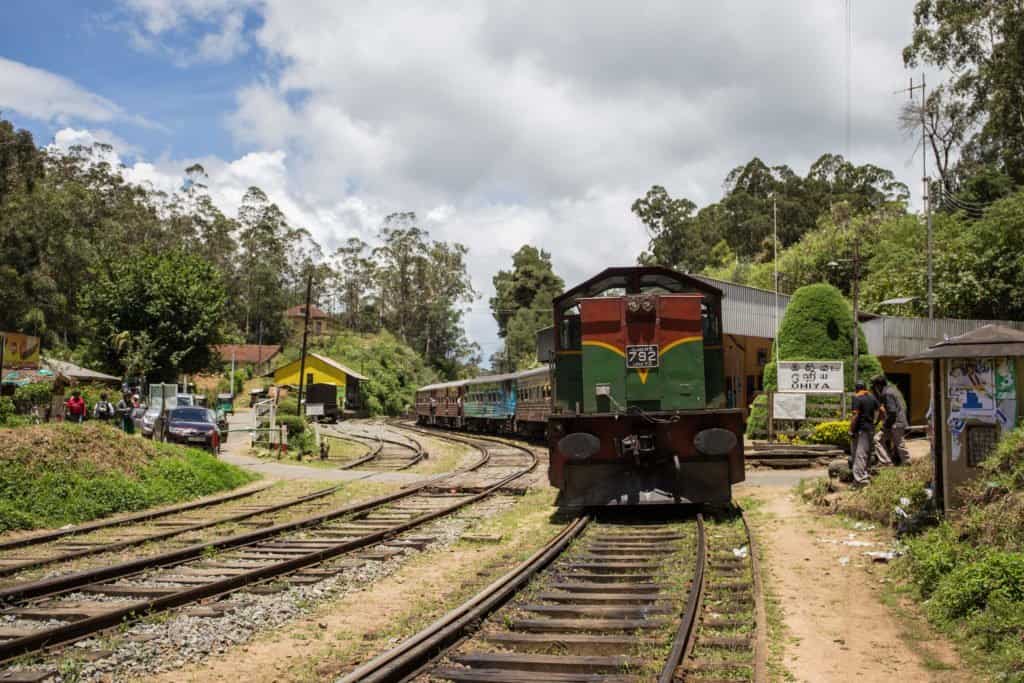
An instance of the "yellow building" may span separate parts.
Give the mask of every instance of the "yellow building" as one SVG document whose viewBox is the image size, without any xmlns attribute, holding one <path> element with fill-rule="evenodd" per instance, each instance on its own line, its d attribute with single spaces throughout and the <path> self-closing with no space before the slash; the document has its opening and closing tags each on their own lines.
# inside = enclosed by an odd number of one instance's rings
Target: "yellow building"
<svg viewBox="0 0 1024 683">
<path fill-rule="evenodd" d="M 346 408 L 360 408 L 358 383 L 368 378 L 330 358 L 314 353 L 307 353 L 304 371 L 305 375 L 304 385 L 317 384 L 328 384 L 338 387 L 339 395 L 344 395 Z M 276 369 L 272 373 L 275 386 L 297 387 L 299 384 L 301 357 Z"/>
</svg>

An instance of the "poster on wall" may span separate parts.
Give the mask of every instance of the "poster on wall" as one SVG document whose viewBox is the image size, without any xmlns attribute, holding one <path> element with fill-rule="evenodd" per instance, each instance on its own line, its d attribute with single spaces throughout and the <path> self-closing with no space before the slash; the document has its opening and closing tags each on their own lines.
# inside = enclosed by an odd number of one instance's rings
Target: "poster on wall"
<svg viewBox="0 0 1024 683">
<path fill-rule="evenodd" d="M 950 401 L 950 410 L 952 414 L 993 416 L 996 406 L 996 388 L 994 362 L 990 359 L 957 359 L 950 362 L 948 376 L 948 397 Z"/>
<path fill-rule="evenodd" d="M 3 360 L 2 364 L 4 368 L 21 369 L 38 369 L 40 358 L 40 341 L 38 337 L 12 332 L 0 332 L 0 344 L 3 344 Z"/>
</svg>

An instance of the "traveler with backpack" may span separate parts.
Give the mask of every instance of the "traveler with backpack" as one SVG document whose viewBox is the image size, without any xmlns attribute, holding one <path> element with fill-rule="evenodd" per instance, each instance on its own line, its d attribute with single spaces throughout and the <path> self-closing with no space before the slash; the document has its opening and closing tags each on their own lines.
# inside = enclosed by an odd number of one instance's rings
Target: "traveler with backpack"
<svg viewBox="0 0 1024 683">
<path fill-rule="evenodd" d="M 116 410 L 114 406 L 108 399 L 108 393 L 101 393 L 100 399 L 95 405 L 93 411 L 93 417 L 98 420 L 106 424 L 113 420 L 116 415 Z"/>
</svg>

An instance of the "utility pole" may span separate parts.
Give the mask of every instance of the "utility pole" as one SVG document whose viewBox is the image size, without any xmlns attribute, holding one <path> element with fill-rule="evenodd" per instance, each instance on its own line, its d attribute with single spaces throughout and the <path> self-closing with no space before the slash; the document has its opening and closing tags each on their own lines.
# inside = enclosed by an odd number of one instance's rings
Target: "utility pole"
<svg viewBox="0 0 1024 683">
<path fill-rule="evenodd" d="M 921 121 L 922 179 L 923 190 L 922 199 L 922 205 L 925 216 L 926 226 L 927 293 L 928 318 L 932 320 L 934 316 L 933 293 L 933 234 L 929 192 L 929 180 L 927 172 L 927 135 L 926 120 L 927 114 L 926 81 L 925 74 L 922 72 L 920 84 L 915 85 L 911 76 L 908 89 L 897 91 L 897 94 L 906 92 L 913 101 L 915 91 L 921 90 L 921 100 L 920 117 Z"/>
<path fill-rule="evenodd" d="M 779 327 L 778 319 L 779 317 L 779 291 L 778 250 L 777 217 L 777 198 L 773 192 L 772 196 L 773 204 L 773 240 L 774 284 L 775 293 L 774 300 L 774 327 L 776 364 L 778 364 L 781 354 L 780 350 Z"/>
<path fill-rule="evenodd" d="M 853 316 L 854 320 L 853 337 L 854 383 L 859 379 L 859 291 L 860 269 L 860 237 L 858 232 L 854 236 L 853 271 L 853 291 L 852 295 L 853 303 Z"/>
<path fill-rule="evenodd" d="M 300 365 L 298 392 L 298 405 L 299 417 L 304 416 L 305 412 L 303 404 L 303 393 L 305 377 L 305 370 L 310 313 L 312 281 L 313 277 L 312 268 L 308 276 L 305 303 L 305 310 Z"/>
</svg>

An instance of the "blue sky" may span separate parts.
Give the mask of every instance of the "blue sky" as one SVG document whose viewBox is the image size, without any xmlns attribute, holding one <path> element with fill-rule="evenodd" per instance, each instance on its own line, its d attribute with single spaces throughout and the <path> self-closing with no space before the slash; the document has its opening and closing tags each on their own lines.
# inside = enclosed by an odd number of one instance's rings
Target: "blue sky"
<svg viewBox="0 0 1024 683">
<path fill-rule="evenodd" d="M 468 245 L 473 283 L 482 294 L 469 313 L 468 332 L 489 354 L 499 347 L 487 305 L 492 277 L 524 242 L 551 251 L 556 271 L 571 285 L 610 265 L 630 265 L 649 239 L 628 207 L 654 183 L 703 205 L 720 198 L 725 174 L 756 156 L 802 173 L 824 152 L 845 153 L 846 81 L 852 90 L 850 159 L 891 169 L 919 195 L 919 159 L 895 120 L 903 100 L 892 92 L 907 83 L 900 55 L 911 34 L 913 0 L 858 0 L 854 3 L 850 71 L 846 67 L 846 0 L 794 0 L 780 3 L 716 2 L 567 0 L 542 6 L 526 0 L 455 0 L 443 3 L 400 0 L 119 0 L 96 2 L 7 0 L 0 32 L 0 110 L 46 145 L 112 141 L 130 180 L 174 191 L 185 167 L 198 160 L 207 168 L 212 199 L 231 214 L 249 185 L 261 186 L 295 224 L 307 227 L 328 251 L 352 235 L 371 241 L 385 215 L 414 210 L 434 238 Z"/>
</svg>

